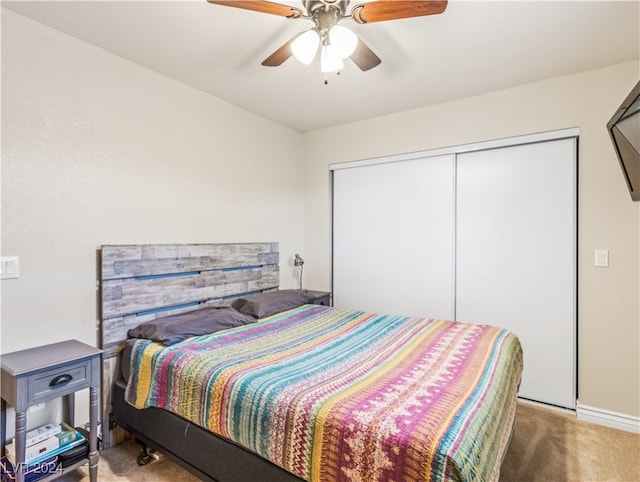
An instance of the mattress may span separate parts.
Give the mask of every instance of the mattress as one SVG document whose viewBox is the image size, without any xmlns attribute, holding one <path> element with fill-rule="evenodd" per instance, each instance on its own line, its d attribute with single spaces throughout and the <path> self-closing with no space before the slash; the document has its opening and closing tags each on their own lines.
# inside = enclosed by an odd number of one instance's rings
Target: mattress
<svg viewBox="0 0 640 482">
<path fill-rule="evenodd" d="M 303 479 L 313 481 L 354 481 L 447 480 L 472 481 L 497 480 L 513 425 L 522 368 L 522 349 L 514 333 L 487 325 L 389 315 L 306 304 L 249 325 L 189 339 L 169 347 L 149 340 L 137 340 L 131 345 L 130 377 L 126 392 L 127 402 L 137 408 L 157 407 L 168 410 L 255 453 Z"/>
</svg>

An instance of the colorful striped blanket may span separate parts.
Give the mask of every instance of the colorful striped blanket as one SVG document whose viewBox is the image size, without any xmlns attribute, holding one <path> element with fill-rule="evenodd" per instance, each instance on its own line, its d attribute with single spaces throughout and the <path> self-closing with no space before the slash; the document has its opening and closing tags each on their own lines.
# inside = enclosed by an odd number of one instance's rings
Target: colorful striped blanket
<svg viewBox="0 0 640 482">
<path fill-rule="evenodd" d="M 153 406 L 168 410 L 254 452 L 302 478 L 311 481 L 497 481 L 501 463 L 511 435 L 522 368 L 522 352 L 517 336 L 492 326 L 387 315 L 312 305 L 305 305 L 249 325 L 191 339 L 168 347 L 142 339 L 133 346 L 130 381 L 127 388 L 127 401 L 139 409 Z"/>
</svg>

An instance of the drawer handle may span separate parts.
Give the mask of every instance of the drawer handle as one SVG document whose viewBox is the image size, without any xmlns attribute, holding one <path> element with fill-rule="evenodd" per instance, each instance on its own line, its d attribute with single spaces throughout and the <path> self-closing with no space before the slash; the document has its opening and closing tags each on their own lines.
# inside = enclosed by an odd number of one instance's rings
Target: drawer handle
<svg viewBox="0 0 640 482">
<path fill-rule="evenodd" d="M 52 387 L 57 387 L 66 384 L 72 380 L 74 378 L 69 374 L 64 374 L 57 376 L 50 381 L 49 386 Z"/>
</svg>

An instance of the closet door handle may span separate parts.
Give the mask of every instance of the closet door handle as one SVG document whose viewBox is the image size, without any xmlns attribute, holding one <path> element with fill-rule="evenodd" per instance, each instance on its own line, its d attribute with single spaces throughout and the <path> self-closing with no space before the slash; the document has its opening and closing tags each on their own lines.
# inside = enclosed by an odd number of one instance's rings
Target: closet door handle
<svg viewBox="0 0 640 482">
<path fill-rule="evenodd" d="M 72 375 L 68 374 L 63 374 L 57 376 L 50 381 L 49 386 L 50 387 L 56 387 L 67 384 L 68 383 L 73 379 Z"/>
</svg>

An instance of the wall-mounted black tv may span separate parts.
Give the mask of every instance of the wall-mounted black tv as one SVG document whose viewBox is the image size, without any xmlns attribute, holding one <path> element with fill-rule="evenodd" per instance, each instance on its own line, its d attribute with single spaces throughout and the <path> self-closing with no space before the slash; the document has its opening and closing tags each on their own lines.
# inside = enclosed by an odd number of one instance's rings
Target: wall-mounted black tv
<svg viewBox="0 0 640 482">
<path fill-rule="evenodd" d="M 640 82 L 638 82 L 607 124 L 607 127 L 617 154 L 632 200 L 636 201 L 640 201 Z"/>
</svg>

